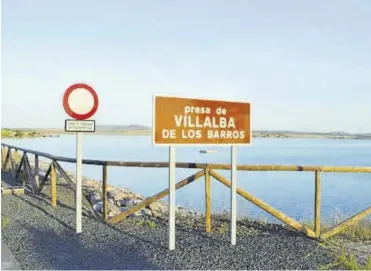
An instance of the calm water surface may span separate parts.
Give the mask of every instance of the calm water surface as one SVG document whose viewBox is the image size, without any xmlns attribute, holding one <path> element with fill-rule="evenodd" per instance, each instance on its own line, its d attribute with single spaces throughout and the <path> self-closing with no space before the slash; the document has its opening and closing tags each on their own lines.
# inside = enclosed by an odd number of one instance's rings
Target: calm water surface
<svg viewBox="0 0 371 271">
<path fill-rule="evenodd" d="M 237 149 L 238 164 L 310 165 L 351 166 L 371 166 L 371 141 L 367 140 L 296 139 L 267 139 L 254 139 L 251 147 L 241 147 Z M 299 219 L 312 219 L 314 203 L 314 172 L 244 172 L 240 171 L 237 176 L 238 180 L 238 186 L 258 197 L 290 216 Z M 322 217 L 332 220 L 335 213 L 342 213 L 342 218 L 371 206 L 371 174 L 359 173 L 322 173 Z M 168 147 L 152 147 L 151 137 L 111 136 L 83 135 L 83 157 L 87 159 L 95 159 L 125 161 L 143 161 L 168 162 Z M 109 184 L 127 188 L 146 196 L 150 196 L 168 187 L 168 169 L 130 168 L 108 167 Z M 62 156 L 75 157 L 75 136 L 63 136 L 59 138 L 13 139 L 5 139 L 1 142 Z M 203 154 L 199 153 L 200 147 L 179 147 L 175 150 L 178 162 L 230 163 L 230 147 L 212 148 L 217 153 Z M 195 211 L 204 213 L 204 185 L 203 178 L 177 191 L 176 198 L 177 204 Z M 212 181 L 212 205 L 213 213 L 230 210 L 230 190 L 222 184 L 216 181 Z M 265 217 L 272 221 L 277 221 L 244 199 L 238 196 L 238 216 L 248 215 L 258 217 Z M 84 166 L 82 175 L 100 180 L 102 175 L 102 168 L 98 166 Z M 180 180 L 197 171 L 193 169 L 176 169 L 176 179 Z M 75 171 L 75 165 L 67 163 L 62 164 L 67 170 Z M 224 176 L 230 179 L 230 173 L 226 171 L 218 171 Z"/>
</svg>

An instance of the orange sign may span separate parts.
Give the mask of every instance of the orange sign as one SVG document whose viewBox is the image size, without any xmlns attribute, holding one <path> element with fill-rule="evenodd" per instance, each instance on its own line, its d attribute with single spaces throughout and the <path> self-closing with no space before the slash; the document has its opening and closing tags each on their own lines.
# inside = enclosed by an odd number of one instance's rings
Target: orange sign
<svg viewBox="0 0 371 271">
<path fill-rule="evenodd" d="M 242 102 L 235 102 L 211 100 L 174 97 L 155 95 L 153 109 L 153 143 L 156 145 L 188 145 L 200 144 L 209 145 L 249 145 L 251 141 L 250 103 Z"/>
</svg>

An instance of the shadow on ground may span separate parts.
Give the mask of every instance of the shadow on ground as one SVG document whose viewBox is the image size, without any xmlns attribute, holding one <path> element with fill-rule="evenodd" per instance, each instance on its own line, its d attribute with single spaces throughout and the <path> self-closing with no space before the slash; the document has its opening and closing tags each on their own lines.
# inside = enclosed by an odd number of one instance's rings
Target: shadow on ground
<svg viewBox="0 0 371 271">
<path fill-rule="evenodd" d="M 82 234 L 78 235 L 69 230 L 56 234 L 53 230 L 40 229 L 28 225 L 23 228 L 29 232 L 29 245 L 33 247 L 33 251 L 29 253 L 39 264 L 38 268 L 44 265 L 46 269 L 68 270 L 89 269 L 101 270 L 124 269 L 152 269 L 160 269 L 148 262 L 146 258 L 135 252 L 136 247 L 126 244 L 119 244 L 126 249 L 118 249 L 117 245 L 121 240 L 111 240 L 102 244 L 89 242 L 88 237 Z M 25 266 L 26 269 L 34 269 L 34 266 Z M 51 242 L 48 244 L 47 240 Z"/>
<path fill-rule="evenodd" d="M 22 184 L 20 182 L 16 182 L 14 178 L 12 173 L 9 171 L 1 170 L 1 176 L 2 186 L 18 186 Z"/>
</svg>

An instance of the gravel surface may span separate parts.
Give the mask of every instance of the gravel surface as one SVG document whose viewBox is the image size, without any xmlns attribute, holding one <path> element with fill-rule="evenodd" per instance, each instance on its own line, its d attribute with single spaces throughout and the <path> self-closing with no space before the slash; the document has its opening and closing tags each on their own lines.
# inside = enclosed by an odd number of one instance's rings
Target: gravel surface
<svg viewBox="0 0 371 271">
<path fill-rule="evenodd" d="M 204 230 L 204 220 L 199 217 L 177 218 L 176 251 L 168 251 L 168 240 L 167 221 L 144 218 L 131 218 L 122 223 L 112 226 L 87 216 L 83 216 L 83 233 L 79 235 L 75 234 L 74 192 L 66 186 L 58 185 L 58 208 L 52 208 L 50 204 L 50 185 L 45 185 L 42 194 L 38 196 L 28 194 L 22 195 L 2 195 L 2 219 L 8 222 L 2 226 L 2 238 L 23 269 L 136 269 L 290 269 L 317 269 L 334 261 L 331 254 L 315 241 L 277 225 L 268 225 L 264 226 L 250 222 L 238 222 L 238 230 L 237 243 L 235 247 L 231 246 L 227 221 L 213 219 L 213 232 L 206 234 Z"/>
</svg>

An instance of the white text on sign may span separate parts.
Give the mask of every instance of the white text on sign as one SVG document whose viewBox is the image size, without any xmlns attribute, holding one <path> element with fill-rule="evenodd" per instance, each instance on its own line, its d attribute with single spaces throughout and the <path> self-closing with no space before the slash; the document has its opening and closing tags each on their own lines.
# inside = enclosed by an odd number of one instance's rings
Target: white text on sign
<svg viewBox="0 0 371 271">
<path fill-rule="evenodd" d="M 251 137 L 250 128 L 250 103 L 218 101 L 197 99 L 192 99 L 173 97 L 155 96 L 154 139 L 154 144 L 250 144 Z"/>
</svg>

